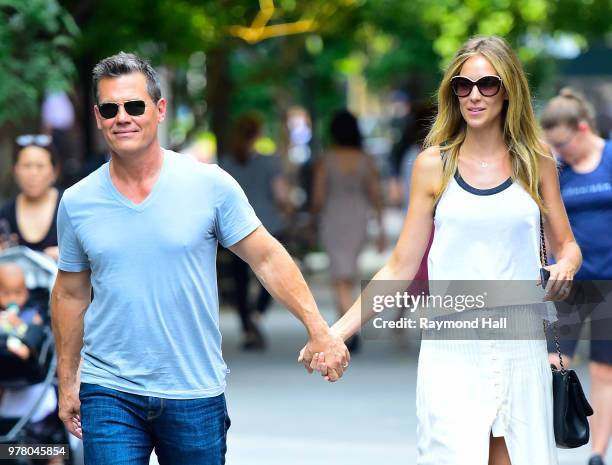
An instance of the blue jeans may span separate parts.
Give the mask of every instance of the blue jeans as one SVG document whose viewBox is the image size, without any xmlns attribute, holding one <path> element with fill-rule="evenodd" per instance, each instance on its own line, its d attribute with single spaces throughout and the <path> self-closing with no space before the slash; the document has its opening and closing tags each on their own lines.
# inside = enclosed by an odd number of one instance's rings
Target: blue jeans
<svg viewBox="0 0 612 465">
<path fill-rule="evenodd" d="M 130 394 L 92 384 L 82 383 L 80 387 L 81 415 L 85 461 L 85 465 L 148 465 L 153 448 L 161 465 L 182 464 L 223 465 L 225 461 L 227 431 L 230 425 L 224 394 L 210 398 L 176 400 Z"/>
</svg>

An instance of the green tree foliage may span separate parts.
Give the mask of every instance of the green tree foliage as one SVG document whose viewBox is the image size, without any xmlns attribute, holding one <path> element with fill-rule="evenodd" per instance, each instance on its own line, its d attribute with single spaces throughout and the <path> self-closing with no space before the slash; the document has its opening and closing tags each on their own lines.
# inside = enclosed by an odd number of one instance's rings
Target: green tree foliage
<svg viewBox="0 0 612 465">
<path fill-rule="evenodd" d="M 46 90 L 69 90 L 74 74 L 74 67 L 69 52 L 78 34 L 78 29 L 71 16 L 54 0 L 0 0 L 0 127 L 6 125 L 19 126 L 27 119 L 37 115 L 42 96 Z"/>
<path fill-rule="evenodd" d="M 84 87 L 92 64 L 100 58 L 122 50 L 134 51 L 147 57 L 156 65 L 163 64 L 174 70 L 172 86 L 175 104 L 184 103 L 195 109 L 196 127 L 208 126 L 223 140 L 231 116 L 244 110 L 257 109 L 278 117 L 291 103 L 302 103 L 316 114 L 325 115 L 343 103 L 346 76 L 363 74 L 372 90 L 406 86 L 416 94 L 428 96 L 434 92 L 440 70 L 461 44 L 473 34 L 496 34 L 506 37 L 516 49 L 531 74 L 531 81 L 537 88 L 555 72 L 546 53 L 545 40 L 568 34 L 583 47 L 610 34 L 611 0 L 274 0 L 274 10 L 265 25 L 276 25 L 308 19 L 316 22 L 316 30 L 304 34 L 280 36 L 254 43 L 247 42 L 229 33 L 232 26 L 248 27 L 260 13 L 260 2 L 254 0 L 58 0 L 70 12 L 82 31 L 73 55 L 79 66 L 80 78 Z M 27 100 L 28 104 L 20 106 L 23 113 L 32 113 L 41 88 L 57 80 L 59 86 L 71 67 L 62 51 L 51 45 L 51 39 L 66 47 L 74 36 L 74 26 L 54 0 L 0 0 L 5 21 L 0 24 L 1 55 L 0 64 L 8 78 L 0 81 L 0 103 Z M 195 92 L 187 90 L 188 74 L 194 70 L 189 60 L 197 53 L 206 55 L 205 64 L 199 68 L 206 86 Z M 28 75 L 32 79 L 21 79 L 26 70 Z M 4 103 L 0 111 L 7 111 Z"/>
</svg>

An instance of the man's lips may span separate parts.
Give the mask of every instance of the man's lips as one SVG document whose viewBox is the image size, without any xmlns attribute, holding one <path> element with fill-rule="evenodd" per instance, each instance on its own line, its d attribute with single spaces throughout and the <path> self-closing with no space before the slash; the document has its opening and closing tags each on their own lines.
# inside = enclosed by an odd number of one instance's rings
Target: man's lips
<svg viewBox="0 0 612 465">
<path fill-rule="evenodd" d="M 139 132 L 136 130 L 122 130 L 120 131 L 114 131 L 113 134 L 114 134 L 121 137 L 121 136 L 125 136 Z"/>
</svg>

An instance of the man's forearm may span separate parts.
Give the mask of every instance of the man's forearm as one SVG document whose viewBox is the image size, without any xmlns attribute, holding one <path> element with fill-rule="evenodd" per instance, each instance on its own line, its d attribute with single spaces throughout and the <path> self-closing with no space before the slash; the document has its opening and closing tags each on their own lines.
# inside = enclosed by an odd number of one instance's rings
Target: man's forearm
<svg viewBox="0 0 612 465">
<path fill-rule="evenodd" d="M 53 291 L 51 302 L 51 315 L 53 331 L 57 354 L 57 365 L 59 385 L 71 384 L 77 382 L 80 359 L 80 353 L 83 343 L 83 336 L 84 326 L 83 317 L 89 302 L 74 298 L 59 291 Z"/>
</svg>

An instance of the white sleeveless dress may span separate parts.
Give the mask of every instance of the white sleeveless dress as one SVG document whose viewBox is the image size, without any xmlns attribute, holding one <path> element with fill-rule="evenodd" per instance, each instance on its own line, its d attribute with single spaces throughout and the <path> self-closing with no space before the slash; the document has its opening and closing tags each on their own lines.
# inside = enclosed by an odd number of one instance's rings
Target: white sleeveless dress
<svg viewBox="0 0 612 465">
<path fill-rule="evenodd" d="M 422 340 L 419 358 L 416 401 L 418 465 L 488 465 L 489 435 L 504 437 L 513 465 L 558 465 L 553 429 L 552 408 L 552 378 L 542 326 L 542 315 L 537 306 L 511 307 L 520 317 L 520 325 L 530 329 L 538 336 L 525 340 L 455 340 L 442 338 Z M 428 272 L 432 285 L 435 280 L 534 280 L 534 285 L 539 275 L 539 207 L 521 186 L 509 179 L 498 187 L 484 190 L 471 187 L 457 174 L 450 182 L 437 206 L 434 218 L 435 233 L 428 259 Z"/>
</svg>

